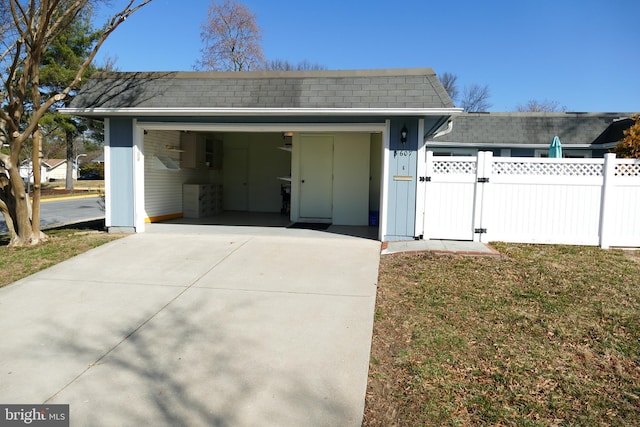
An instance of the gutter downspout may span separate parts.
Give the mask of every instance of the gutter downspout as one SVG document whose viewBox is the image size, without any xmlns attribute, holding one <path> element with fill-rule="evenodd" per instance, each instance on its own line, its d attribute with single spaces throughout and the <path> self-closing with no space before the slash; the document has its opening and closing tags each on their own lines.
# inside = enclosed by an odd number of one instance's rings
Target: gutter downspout
<svg viewBox="0 0 640 427">
<path fill-rule="evenodd" d="M 453 120 L 450 118 L 447 122 L 440 127 L 431 137 L 431 139 L 434 139 L 445 135 L 450 133 L 453 129 Z M 446 124 L 446 128 L 444 130 L 443 128 Z M 426 140 L 428 138 L 425 138 L 425 142 Z"/>
</svg>

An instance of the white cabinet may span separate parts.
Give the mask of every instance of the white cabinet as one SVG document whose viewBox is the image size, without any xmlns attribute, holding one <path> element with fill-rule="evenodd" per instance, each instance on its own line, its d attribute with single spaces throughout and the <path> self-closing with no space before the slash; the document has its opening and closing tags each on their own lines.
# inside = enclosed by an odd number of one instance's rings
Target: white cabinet
<svg viewBox="0 0 640 427">
<path fill-rule="evenodd" d="M 222 185 L 216 184 L 183 184 L 183 216 L 186 218 L 200 218 L 212 216 L 222 212 L 223 199 L 222 196 Z"/>
<path fill-rule="evenodd" d="M 219 170 L 222 168 L 222 141 L 214 139 L 212 136 L 204 134 L 188 133 L 181 133 L 181 149 L 183 150 L 181 158 L 181 168 L 209 168 Z"/>
</svg>

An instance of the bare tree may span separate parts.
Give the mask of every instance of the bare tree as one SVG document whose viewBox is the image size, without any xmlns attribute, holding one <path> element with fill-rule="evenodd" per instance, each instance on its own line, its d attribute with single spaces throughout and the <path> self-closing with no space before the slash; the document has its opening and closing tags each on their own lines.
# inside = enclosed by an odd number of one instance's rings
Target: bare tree
<svg viewBox="0 0 640 427">
<path fill-rule="evenodd" d="M 471 86 L 465 87 L 460 104 L 465 112 L 483 112 L 488 110 L 493 105 L 489 103 L 490 93 L 488 85 L 483 86 L 476 84 L 472 84 Z"/>
<path fill-rule="evenodd" d="M 556 101 L 546 100 L 539 101 L 537 100 L 529 100 L 525 105 L 519 104 L 515 107 L 517 112 L 567 112 L 567 107 L 560 105 L 560 103 Z"/>
<path fill-rule="evenodd" d="M 40 172 L 41 140 L 39 121 L 53 105 L 65 99 L 75 89 L 100 48 L 109 35 L 132 14 L 152 0 L 128 0 L 125 7 L 108 21 L 93 46 L 88 57 L 79 65 L 74 80 L 61 90 L 54 93 L 41 92 L 40 83 L 40 68 L 43 55 L 51 45 L 79 15 L 83 8 L 89 8 L 99 0 L 3 0 L 4 9 L 0 10 L 4 15 L 1 38 L 0 71 L 2 78 L 0 120 L 5 121 L 5 131 L 9 146 L 9 154 L 0 153 L 0 210 L 4 215 L 10 234 L 10 246 L 21 246 L 35 244 L 47 238 L 40 230 Z M 20 153 L 30 138 L 32 147 L 31 158 L 34 181 L 33 203 L 30 205 L 19 170 Z"/>
<path fill-rule="evenodd" d="M 308 61 L 309 60 L 304 60 L 295 64 L 294 64 L 287 60 L 279 59 L 271 60 L 266 64 L 266 70 L 281 71 L 310 71 L 325 70 L 328 68 L 326 66 Z"/>
<path fill-rule="evenodd" d="M 257 24 L 255 15 L 245 6 L 234 0 L 223 0 L 219 2 L 213 0 L 209 9 L 206 20 L 201 26 L 201 39 L 205 46 L 201 49 L 202 57 L 197 63 L 195 68 L 201 70 L 224 71 L 247 71 L 265 68 L 262 48 L 260 44 L 262 38 L 260 29 Z"/>
<path fill-rule="evenodd" d="M 448 72 L 444 72 L 439 78 L 442 85 L 453 101 L 456 102 L 458 97 L 459 93 L 457 85 L 457 77 L 455 74 Z"/>
</svg>

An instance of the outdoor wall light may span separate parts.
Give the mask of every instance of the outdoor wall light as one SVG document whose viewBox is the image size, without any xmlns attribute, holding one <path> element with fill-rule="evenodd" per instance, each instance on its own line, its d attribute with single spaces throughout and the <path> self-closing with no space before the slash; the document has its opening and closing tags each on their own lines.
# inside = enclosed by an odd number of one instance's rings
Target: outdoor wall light
<svg viewBox="0 0 640 427">
<path fill-rule="evenodd" d="M 402 144 L 406 144 L 408 131 L 405 124 L 403 127 L 401 130 L 401 136 L 400 141 Z"/>
</svg>

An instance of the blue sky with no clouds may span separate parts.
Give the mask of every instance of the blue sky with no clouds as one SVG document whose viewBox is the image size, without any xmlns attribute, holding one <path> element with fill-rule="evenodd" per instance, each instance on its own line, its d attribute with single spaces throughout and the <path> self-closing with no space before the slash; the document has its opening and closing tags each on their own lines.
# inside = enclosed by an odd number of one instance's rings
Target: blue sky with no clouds
<svg viewBox="0 0 640 427">
<path fill-rule="evenodd" d="M 263 34 L 263 50 L 268 59 L 306 60 L 323 65 L 330 69 L 356 69 L 430 67 L 440 74 L 447 71 L 457 75 L 460 89 L 474 83 L 490 86 L 492 111 L 510 111 L 532 99 L 556 101 L 571 111 L 612 112 L 640 112 L 640 25 L 640 0 L 530 0 L 519 1 L 349 0 L 299 1 L 287 0 L 243 0 L 244 4 L 255 13 Z M 211 0 L 154 0 L 118 28 L 105 44 L 99 55 L 117 57 L 116 65 L 120 71 L 190 71 L 200 55 L 200 26 L 206 15 Z M 125 0 L 111 0 L 113 11 Z"/>
</svg>

